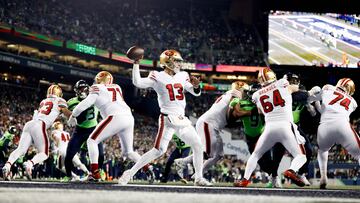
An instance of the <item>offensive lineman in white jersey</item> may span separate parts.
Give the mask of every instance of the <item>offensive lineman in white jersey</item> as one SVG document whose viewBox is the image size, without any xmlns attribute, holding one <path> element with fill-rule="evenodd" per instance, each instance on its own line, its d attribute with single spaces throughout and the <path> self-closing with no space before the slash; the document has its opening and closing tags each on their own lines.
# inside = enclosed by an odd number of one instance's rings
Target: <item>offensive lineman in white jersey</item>
<svg viewBox="0 0 360 203">
<path fill-rule="evenodd" d="M 152 71 L 147 78 L 140 78 L 139 61 L 134 61 L 132 76 L 133 82 L 134 85 L 139 88 L 153 88 L 157 93 L 161 114 L 159 118 L 159 128 L 154 147 L 143 155 L 139 161 L 129 170 L 125 171 L 119 180 L 119 184 L 124 185 L 128 183 L 138 170 L 146 164 L 159 157 L 166 152 L 169 143 L 174 133 L 182 140 L 192 148 L 194 155 L 195 181 L 195 185 L 202 186 L 208 186 L 212 184 L 205 180 L 202 175 L 203 161 L 203 151 L 200 138 L 197 134 L 195 128 L 191 125 L 191 121 L 184 115 L 186 103 L 185 98 L 185 90 L 196 96 L 200 96 L 200 89 L 199 85 L 200 81 L 194 77 L 190 79 L 187 72 L 180 71 L 182 58 L 179 52 L 175 50 L 165 50 L 160 56 L 160 65 L 165 70 L 160 72 Z"/>
<path fill-rule="evenodd" d="M 196 122 L 196 130 L 202 141 L 206 154 L 209 158 L 204 162 L 203 173 L 205 173 L 208 169 L 219 161 L 223 156 L 223 142 L 220 136 L 220 132 L 228 123 L 227 118 L 227 114 L 230 102 L 234 98 L 242 98 L 244 91 L 249 89 L 249 87 L 245 82 L 237 81 L 232 83 L 231 89 L 217 99 L 210 109 L 203 114 Z M 182 172 L 188 163 L 192 163 L 192 155 L 189 156 L 184 158 L 177 159 L 173 162 L 175 162 L 178 168 L 177 170 L 180 177 Z"/>
<path fill-rule="evenodd" d="M 55 146 L 57 147 L 57 151 L 58 157 L 56 167 L 64 173 L 66 173 L 65 168 L 65 159 L 67 147 L 70 139 L 70 134 L 63 129 L 63 124 L 58 121 L 53 124 L 53 126 L 52 137 L 55 142 Z M 80 168 L 86 175 L 90 174 L 86 167 L 80 160 L 78 155 L 76 154 L 73 159 L 72 161 L 73 161 L 74 166 Z M 76 174 L 72 173 L 72 181 L 77 181 L 79 178 Z"/>
<path fill-rule="evenodd" d="M 62 98 L 62 89 L 57 85 L 51 85 L 47 91 L 47 98 L 41 101 L 39 109 L 35 111 L 32 120 L 26 123 L 23 129 L 19 143 L 17 149 L 13 151 L 10 155 L 8 160 L 2 170 L 4 179 L 6 180 L 10 180 L 10 170 L 11 166 L 18 158 L 26 153 L 32 142 L 33 142 L 36 148 L 38 153 L 30 160 L 24 163 L 25 168 L 26 176 L 31 181 L 32 174 L 32 170 L 33 166 L 44 161 L 48 158 L 49 152 L 49 140 L 47 134 L 47 130 L 61 113 L 64 113 L 64 115 L 68 116 L 72 113 L 67 109 L 67 102 Z"/>
<path fill-rule="evenodd" d="M 335 143 L 340 144 L 360 163 L 360 140 L 358 135 L 349 122 L 349 116 L 357 107 L 357 102 L 352 97 L 355 91 L 355 83 L 349 78 L 343 78 L 338 81 L 337 86 L 329 85 L 325 85 L 321 90 L 319 87 L 315 87 L 310 91 L 315 93 L 314 95 L 309 97 L 309 101 L 322 101 L 321 108 L 321 119 L 317 134 L 317 142 L 319 147 L 317 156 L 319 164 L 321 177 L 320 182 L 320 189 L 326 189 L 327 179 L 327 172 L 328 152 Z"/>
<path fill-rule="evenodd" d="M 98 148 L 98 144 L 108 138 L 116 134 L 119 138 L 122 150 L 124 156 L 135 162 L 140 158 L 139 154 L 133 150 L 133 141 L 134 119 L 131 110 L 124 100 L 122 91 L 119 85 L 113 83 L 113 77 L 108 71 L 100 71 L 95 78 L 95 84 L 91 86 L 89 95 L 77 105 L 73 111 L 68 123 L 71 126 L 75 126 L 77 122 L 76 117 L 80 115 L 84 111 L 93 105 L 98 108 L 103 119 L 89 136 L 87 143 L 91 165 L 91 173 L 88 177 L 89 181 L 100 181 L 101 179 L 100 173 L 98 167 L 98 159 L 99 153 Z"/>
<path fill-rule="evenodd" d="M 299 186 L 303 187 L 305 185 L 300 176 L 296 173 L 306 161 L 305 152 L 302 145 L 305 141 L 298 131 L 296 126 L 293 122 L 292 105 L 292 98 L 291 93 L 299 90 L 297 85 L 290 85 L 286 79 L 277 80 L 274 72 L 269 68 L 265 68 L 259 71 L 258 79 L 263 88 L 253 94 L 252 98 L 265 117 L 265 128 L 257 143 L 253 152 L 247 162 L 244 177 L 241 181 L 235 182 L 233 186 L 240 187 L 246 187 L 250 182 L 250 176 L 255 169 L 258 161 L 262 156 L 266 152 L 270 149 L 277 143 L 281 143 L 294 158 L 289 169 L 284 172 L 284 176 L 290 179 Z"/>
</svg>

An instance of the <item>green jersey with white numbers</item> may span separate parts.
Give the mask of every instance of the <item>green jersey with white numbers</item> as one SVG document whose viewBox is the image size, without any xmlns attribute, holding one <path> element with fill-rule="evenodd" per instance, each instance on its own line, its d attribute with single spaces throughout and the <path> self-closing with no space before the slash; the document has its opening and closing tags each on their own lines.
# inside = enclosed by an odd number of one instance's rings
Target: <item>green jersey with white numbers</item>
<svg viewBox="0 0 360 203">
<path fill-rule="evenodd" d="M 265 124 L 264 117 L 257 113 L 250 116 L 245 116 L 241 118 L 242 123 L 244 128 L 245 135 L 248 136 L 253 137 L 257 137 L 261 135 L 264 130 Z M 230 103 L 230 107 L 234 108 L 236 104 L 240 103 L 240 108 L 244 110 L 251 111 L 255 108 L 257 108 L 257 107 L 254 103 L 249 100 L 243 100 L 238 98 L 234 98 Z"/>
<path fill-rule="evenodd" d="M 77 118 L 77 126 L 83 128 L 90 128 L 95 127 L 98 123 L 98 117 L 99 111 L 95 106 L 91 106 L 80 114 Z M 68 108 L 68 109 L 72 111 L 81 101 L 76 97 L 72 98 L 67 102 Z"/>
<path fill-rule="evenodd" d="M 173 137 L 174 138 L 172 138 L 176 145 L 176 148 L 181 149 L 189 148 L 190 146 L 186 144 L 178 137 L 174 134 Z"/>
</svg>

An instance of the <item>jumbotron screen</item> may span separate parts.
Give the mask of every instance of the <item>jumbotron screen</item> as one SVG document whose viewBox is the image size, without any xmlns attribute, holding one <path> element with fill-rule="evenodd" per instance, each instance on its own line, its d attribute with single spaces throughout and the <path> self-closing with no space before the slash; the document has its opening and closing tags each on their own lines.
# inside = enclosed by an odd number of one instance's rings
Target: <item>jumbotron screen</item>
<svg viewBox="0 0 360 203">
<path fill-rule="evenodd" d="M 359 67 L 360 55 L 360 15 L 350 15 L 327 13 L 322 14 L 276 11 L 269 14 L 269 48 L 268 52 L 269 56 L 269 62 L 272 64 L 285 65 L 301 65 L 327 67 L 342 67 L 355 68 Z"/>
</svg>

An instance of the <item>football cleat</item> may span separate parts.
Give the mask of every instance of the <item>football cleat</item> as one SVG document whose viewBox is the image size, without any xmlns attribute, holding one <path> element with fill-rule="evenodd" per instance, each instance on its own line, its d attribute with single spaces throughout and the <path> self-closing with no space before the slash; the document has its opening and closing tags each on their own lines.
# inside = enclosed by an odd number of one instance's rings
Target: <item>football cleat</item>
<svg viewBox="0 0 360 203">
<path fill-rule="evenodd" d="M 258 74 L 258 79 L 259 83 L 263 86 L 265 86 L 275 81 L 276 81 L 277 77 L 276 79 L 276 74 L 269 68 L 264 68 L 260 70 Z"/>
<path fill-rule="evenodd" d="M 180 159 L 175 159 L 174 161 L 176 168 L 175 166 L 177 173 L 181 179 L 184 179 L 184 170 L 186 169 L 186 165 L 183 160 L 182 158 L 178 158 Z"/>
<path fill-rule="evenodd" d="M 289 170 L 286 170 L 283 174 L 285 177 L 291 180 L 292 180 L 292 182 L 298 186 L 303 187 L 305 186 L 305 184 L 302 180 L 302 179 L 296 172 L 291 169 L 287 169 Z"/>
<path fill-rule="evenodd" d="M 239 181 L 234 182 L 234 186 L 237 187 L 247 187 L 251 182 L 251 181 L 244 178 L 243 178 Z"/>
<path fill-rule="evenodd" d="M 337 82 L 336 87 L 337 87 L 346 92 L 347 94 L 352 95 L 354 94 L 355 90 L 355 85 L 353 81 L 349 78 L 343 78 L 341 79 Z"/>
<path fill-rule="evenodd" d="M 102 71 L 98 73 L 95 77 L 95 83 L 98 84 L 112 84 L 113 82 L 113 78 L 112 74 L 107 71 Z"/>
<path fill-rule="evenodd" d="M 6 181 L 10 181 L 11 179 L 11 167 L 9 163 L 7 163 L 7 165 L 6 163 L 2 169 L 3 177 L 3 179 Z"/>
<path fill-rule="evenodd" d="M 302 177 L 301 178 L 302 180 L 305 184 L 305 186 L 310 186 L 311 184 L 304 174 L 300 176 Z"/>
<path fill-rule="evenodd" d="M 102 178 L 101 180 L 101 175 L 99 171 L 94 172 L 96 173 L 90 173 L 87 178 L 87 181 L 90 182 L 101 182 Z"/>
<path fill-rule="evenodd" d="M 32 180 L 32 171 L 33 163 L 32 165 L 31 161 L 28 161 L 24 163 L 25 170 L 25 174 L 26 178 L 30 181 Z"/>
<path fill-rule="evenodd" d="M 131 172 L 130 170 L 126 170 L 119 179 L 118 182 L 119 185 L 123 185 L 123 186 L 127 184 L 128 184 L 129 180 L 130 182 L 131 176 Z"/>
<path fill-rule="evenodd" d="M 328 189 L 326 188 L 327 184 L 327 178 L 321 178 L 320 181 L 320 189 Z"/>
<path fill-rule="evenodd" d="M 61 87 L 58 85 L 52 85 L 48 88 L 47 93 L 47 97 L 52 96 L 50 95 L 54 95 L 58 97 L 62 97 L 63 95 Z"/>
<path fill-rule="evenodd" d="M 213 184 L 208 181 L 204 178 L 199 178 L 194 181 L 194 186 L 206 186 L 204 187 L 208 186 L 212 186 Z"/>
</svg>

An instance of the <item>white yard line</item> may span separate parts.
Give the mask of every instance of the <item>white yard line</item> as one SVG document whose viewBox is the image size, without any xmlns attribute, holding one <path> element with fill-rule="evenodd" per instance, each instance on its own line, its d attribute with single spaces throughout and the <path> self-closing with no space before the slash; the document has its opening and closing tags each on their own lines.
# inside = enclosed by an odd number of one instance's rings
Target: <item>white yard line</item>
<svg viewBox="0 0 360 203">
<path fill-rule="evenodd" d="M 290 38 L 279 32 L 272 29 L 269 29 L 273 34 L 281 38 L 290 42 L 296 46 L 300 48 L 317 56 L 320 58 L 321 58 L 327 62 L 330 61 L 334 60 L 328 57 L 323 54 L 322 54 L 310 49 L 310 47 L 308 47 Z"/>
<path fill-rule="evenodd" d="M 312 65 L 312 63 L 296 54 L 288 49 L 282 46 L 277 43 L 270 40 L 269 39 L 269 43 L 273 44 L 278 47 L 289 53 L 291 55 L 295 57 L 303 62 L 307 65 Z"/>
</svg>

